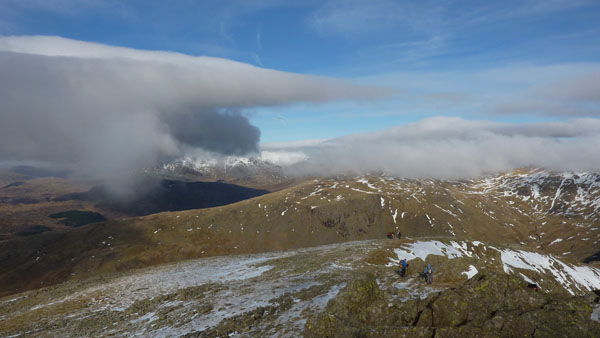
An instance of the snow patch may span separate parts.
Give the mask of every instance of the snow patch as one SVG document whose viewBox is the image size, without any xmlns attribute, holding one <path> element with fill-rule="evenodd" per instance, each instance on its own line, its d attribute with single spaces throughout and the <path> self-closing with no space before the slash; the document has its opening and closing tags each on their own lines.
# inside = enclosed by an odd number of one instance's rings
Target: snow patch
<svg viewBox="0 0 600 338">
<path fill-rule="evenodd" d="M 504 265 L 504 271 L 508 273 L 512 271 L 513 268 L 517 268 L 535 271 L 539 273 L 549 273 L 569 292 L 574 295 L 573 288 L 583 292 L 587 292 L 596 289 L 600 289 L 600 270 L 591 267 L 583 266 L 570 266 L 551 256 L 532 252 L 511 250 L 512 249 L 501 249 L 501 258 Z"/>
<path fill-rule="evenodd" d="M 450 259 L 461 257 L 472 257 L 472 253 L 467 250 L 467 244 L 464 242 L 458 243 L 451 240 L 451 246 L 438 241 L 416 241 L 415 243 L 405 244 L 402 247 L 393 249 L 399 259 L 392 259 L 388 266 L 397 266 L 400 260 L 404 258 L 408 260 L 419 258 L 425 261 L 428 255 L 446 256 Z"/>
<path fill-rule="evenodd" d="M 524 280 L 528 283 L 532 284 L 536 284 L 535 282 L 522 273 L 519 273 Z"/>
<path fill-rule="evenodd" d="M 446 213 L 447 213 L 452 216 L 457 217 L 459 216 L 455 214 L 452 211 L 445 209 L 434 203 L 433 204 L 434 206 Z"/>
<path fill-rule="evenodd" d="M 592 312 L 590 319 L 597 322 L 600 322 L 600 305 L 597 305 Z"/>
<path fill-rule="evenodd" d="M 555 240 L 548 244 L 548 245 L 552 245 L 556 243 L 558 243 L 564 240 L 560 238 L 559 238 Z"/>
<path fill-rule="evenodd" d="M 363 193 L 370 194 L 376 194 L 376 192 L 366 191 L 355 188 L 351 188 L 351 190 Z"/>
<path fill-rule="evenodd" d="M 478 271 L 475 266 L 471 265 L 470 265 L 468 270 L 461 273 L 465 275 L 466 275 L 468 279 L 470 279 L 478 273 Z"/>
<path fill-rule="evenodd" d="M 381 190 L 372 184 L 367 180 L 363 178 L 360 179 L 356 181 L 359 183 L 361 183 L 367 185 L 367 187 L 371 189 L 381 193 Z"/>
</svg>

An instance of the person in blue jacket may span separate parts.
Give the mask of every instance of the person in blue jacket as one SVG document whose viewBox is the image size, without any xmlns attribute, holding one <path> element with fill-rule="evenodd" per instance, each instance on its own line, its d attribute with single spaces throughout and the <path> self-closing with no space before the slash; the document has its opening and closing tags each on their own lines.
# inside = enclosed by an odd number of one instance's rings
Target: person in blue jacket
<svg viewBox="0 0 600 338">
<path fill-rule="evenodd" d="M 434 270 L 430 264 L 427 264 L 427 267 L 426 267 L 424 272 L 426 277 L 426 282 L 427 284 L 431 284 L 433 280 L 433 277 L 432 277 Z"/>
<path fill-rule="evenodd" d="M 400 261 L 400 276 L 403 277 L 406 275 L 408 264 L 406 258 Z"/>
</svg>

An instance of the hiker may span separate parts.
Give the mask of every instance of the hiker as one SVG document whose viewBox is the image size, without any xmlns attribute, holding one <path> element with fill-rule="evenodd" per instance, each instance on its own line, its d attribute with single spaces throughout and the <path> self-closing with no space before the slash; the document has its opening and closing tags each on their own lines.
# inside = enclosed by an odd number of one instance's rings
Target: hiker
<svg viewBox="0 0 600 338">
<path fill-rule="evenodd" d="M 426 278 L 426 282 L 427 284 L 431 284 L 432 282 L 432 277 L 434 270 L 430 264 L 428 264 L 424 271 Z"/>
<path fill-rule="evenodd" d="M 406 258 L 400 261 L 400 275 L 401 277 L 405 277 L 407 270 L 408 264 Z"/>
<path fill-rule="evenodd" d="M 394 234 L 392 232 L 388 232 L 387 234 L 387 238 L 389 239 L 393 239 L 394 238 Z"/>
<path fill-rule="evenodd" d="M 400 230 L 397 235 L 397 238 L 400 239 L 401 239 L 402 234 L 401 234 Z"/>
</svg>

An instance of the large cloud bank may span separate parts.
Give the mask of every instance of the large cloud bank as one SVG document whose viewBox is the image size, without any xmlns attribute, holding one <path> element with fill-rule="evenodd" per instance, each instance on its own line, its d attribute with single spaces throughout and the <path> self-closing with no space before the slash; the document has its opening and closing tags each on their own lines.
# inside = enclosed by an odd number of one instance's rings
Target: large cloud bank
<svg viewBox="0 0 600 338">
<path fill-rule="evenodd" d="M 227 155 L 237 155 L 257 151 L 261 132 L 241 113 L 247 107 L 289 104 L 295 102 L 319 102 L 342 99 L 370 99 L 382 96 L 381 88 L 358 86 L 334 80 L 264 69 L 224 59 L 191 56 L 168 52 L 145 51 L 45 36 L 0 37 L 0 160 L 32 160 L 72 164 L 91 173 L 106 177 L 154 165 L 159 161 L 179 156 L 191 148 Z"/>
<path fill-rule="evenodd" d="M 325 174 L 383 172 L 394 175 L 411 178 L 466 178 L 528 166 L 543 167 L 548 169 L 573 171 L 600 170 L 600 119 L 577 119 L 563 122 L 514 124 L 485 121 L 471 121 L 458 118 L 436 117 L 378 132 L 358 134 L 327 140 L 321 140 L 312 144 L 266 144 L 261 147 L 270 155 L 267 159 L 277 162 L 279 153 L 283 159 L 297 159 L 293 165 L 285 166 L 291 174 Z"/>
</svg>

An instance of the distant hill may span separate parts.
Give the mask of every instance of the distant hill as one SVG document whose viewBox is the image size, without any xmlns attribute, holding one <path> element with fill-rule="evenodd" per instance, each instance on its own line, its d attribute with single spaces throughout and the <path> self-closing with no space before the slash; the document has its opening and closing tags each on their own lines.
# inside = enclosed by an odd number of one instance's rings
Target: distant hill
<svg viewBox="0 0 600 338">
<path fill-rule="evenodd" d="M 71 172 L 68 170 L 56 168 L 43 168 L 26 165 L 22 165 L 20 166 L 15 166 L 10 169 L 12 172 L 28 176 L 33 178 L 48 177 L 58 177 L 63 178 L 67 177 Z"/>
<path fill-rule="evenodd" d="M 185 158 L 164 164 L 158 167 L 148 170 L 149 173 L 169 179 L 195 181 L 219 181 L 260 189 L 274 191 L 289 187 L 298 182 L 296 179 L 285 175 L 282 167 L 259 158 L 251 157 L 231 157 L 218 160 L 205 160 L 194 158 Z"/>
</svg>

